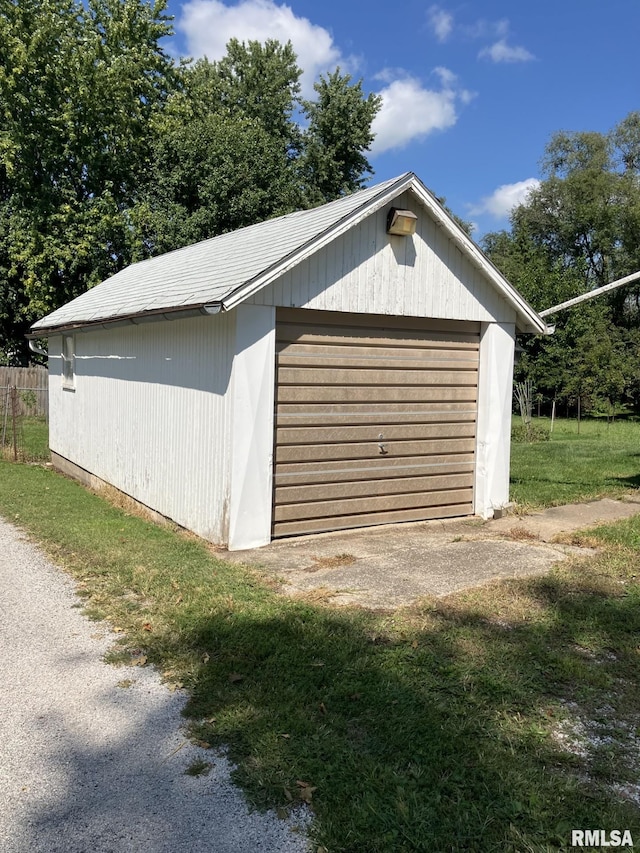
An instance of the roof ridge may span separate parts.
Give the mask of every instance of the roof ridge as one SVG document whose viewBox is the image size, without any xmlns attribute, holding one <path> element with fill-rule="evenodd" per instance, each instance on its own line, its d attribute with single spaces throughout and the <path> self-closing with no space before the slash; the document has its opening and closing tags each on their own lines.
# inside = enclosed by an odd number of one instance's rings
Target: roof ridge
<svg viewBox="0 0 640 853">
<path fill-rule="evenodd" d="M 319 211 L 321 208 L 325 208 L 342 203 L 361 193 L 369 192 L 377 188 L 382 192 L 387 186 L 403 180 L 409 176 L 418 177 L 412 172 L 406 172 L 396 177 L 355 191 L 328 202 L 308 208 L 301 208 L 247 225 L 229 231 L 225 231 L 165 252 L 134 262 L 126 267 L 136 266 L 180 253 L 199 245 L 207 244 L 228 236 L 242 233 L 252 229 L 256 229 L 268 223 L 275 223 L 291 217 Z"/>
</svg>

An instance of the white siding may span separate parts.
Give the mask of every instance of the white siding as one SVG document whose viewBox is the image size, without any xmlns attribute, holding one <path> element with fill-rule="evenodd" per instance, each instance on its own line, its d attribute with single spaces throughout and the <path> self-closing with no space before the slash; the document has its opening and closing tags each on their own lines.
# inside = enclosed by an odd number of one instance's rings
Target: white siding
<svg viewBox="0 0 640 853">
<path fill-rule="evenodd" d="M 489 519 L 494 515 L 494 510 L 507 505 L 509 497 L 510 446 L 515 328 L 514 324 L 487 323 L 482 325 L 481 332 L 478 401 L 475 501 L 475 513 Z"/>
<path fill-rule="evenodd" d="M 348 312 L 494 322 L 515 322 L 515 311 L 488 280 L 478 267 L 474 266 L 413 197 L 407 192 L 393 201 L 393 206 L 414 210 L 418 217 L 417 231 L 413 237 L 397 237 L 386 234 L 386 216 L 390 205 L 372 215 L 273 283 L 246 301 L 256 304 Z"/>
<path fill-rule="evenodd" d="M 75 334 L 75 391 L 63 390 L 61 371 L 61 336 L 50 337 L 50 449 L 147 505 L 213 542 L 226 542 L 228 531 L 229 471 L 232 409 L 229 389 L 235 341 L 235 313 L 106 329 Z"/>
<path fill-rule="evenodd" d="M 233 426 L 228 548 L 232 550 L 255 547 L 269 543 L 271 537 L 275 360 L 275 308 L 240 304 L 233 310 L 236 315 L 236 352 L 233 368 Z"/>
</svg>

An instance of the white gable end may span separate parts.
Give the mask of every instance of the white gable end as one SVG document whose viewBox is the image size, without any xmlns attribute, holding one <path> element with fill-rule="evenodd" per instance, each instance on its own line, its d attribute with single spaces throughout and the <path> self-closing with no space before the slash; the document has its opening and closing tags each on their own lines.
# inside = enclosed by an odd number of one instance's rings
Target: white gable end
<svg viewBox="0 0 640 853">
<path fill-rule="evenodd" d="M 486 275 L 465 256 L 459 247 L 410 192 L 393 200 L 393 206 L 411 210 L 418 216 L 416 234 L 411 237 L 393 237 L 386 233 L 386 219 L 390 204 L 375 212 L 247 300 L 254 304 L 336 311 L 493 322 L 515 322 L 515 310 L 487 279 Z"/>
</svg>

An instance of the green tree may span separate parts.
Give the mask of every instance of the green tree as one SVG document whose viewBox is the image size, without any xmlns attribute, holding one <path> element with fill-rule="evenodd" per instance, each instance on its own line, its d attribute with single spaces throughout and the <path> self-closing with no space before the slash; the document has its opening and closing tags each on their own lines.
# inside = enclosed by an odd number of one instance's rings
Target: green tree
<svg viewBox="0 0 640 853">
<path fill-rule="evenodd" d="M 203 59 L 180 68 L 180 85 L 170 96 L 164 109 L 155 116 L 150 127 L 153 143 L 152 172 L 139 202 L 132 214 L 147 254 L 156 254 L 290 211 L 300 206 L 302 197 L 293 166 L 300 146 L 301 134 L 292 117 L 299 86 L 300 72 L 290 45 L 282 46 L 275 42 L 241 44 L 233 39 L 229 45 L 229 54 L 217 63 Z"/>
<path fill-rule="evenodd" d="M 150 117 L 163 104 L 173 76 L 173 64 L 158 42 L 171 31 L 161 2 L 150 5 L 140 0 L 89 0 L 86 5 L 73 0 L 22 0 L 4 4 L 0 13 L 0 201 L 0 267 L 2 274 L 0 305 L 4 349 L 26 355 L 26 345 L 22 336 L 27 324 L 128 263 L 134 237 L 127 213 L 148 165 L 149 145 L 147 130 Z"/>
<path fill-rule="evenodd" d="M 283 45 L 274 40 L 268 40 L 263 44 L 257 41 L 241 42 L 232 38 L 226 46 L 226 54 L 221 60 L 212 64 L 209 76 L 219 94 L 219 106 L 233 116 L 241 116 L 256 120 L 269 134 L 283 143 L 289 155 L 296 158 L 300 144 L 300 131 L 294 117 L 299 102 L 301 69 L 297 66 L 297 58 L 290 41 Z M 207 66 L 202 62 L 199 69 L 204 70 Z"/>
<path fill-rule="evenodd" d="M 144 234 L 146 252 L 157 253 L 307 206 L 323 203 L 362 187 L 366 176 L 372 171 L 364 153 L 372 141 L 371 124 L 380 103 L 375 95 L 365 97 L 360 83 L 354 85 L 337 71 L 317 83 L 318 102 L 300 101 L 299 70 L 291 44 L 248 42 L 230 41 L 226 56 L 217 62 L 202 60 L 181 69 L 181 85 L 154 122 L 154 172 L 142 201 L 132 215 Z M 296 119 L 301 106 L 310 122 L 303 131 Z"/>
<path fill-rule="evenodd" d="M 640 113 L 631 113 L 608 134 L 588 133 L 560 133 L 553 136 L 542 159 L 544 180 L 512 214 L 510 231 L 485 236 L 484 246 L 494 262 L 539 311 L 640 269 Z M 639 288 L 622 289 L 549 318 L 556 326 L 556 335 L 546 339 L 522 339 L 524 352 L 517 369 L 517 376 L 532 378 L 538 390 L 548 396 L 573 399 L 580 395 L 586 410 L 624 403 L 640 406 L 637 343 Z"/>
<path fill-rule="evenodd" d="M 309 123 L 304 136 L 304 151 L 301 164 L 309 203 L 313 205 L 329 201 L 362 188 L 368 175 L 374 173 L 365 154 L 370 148 L 374 138 L 371 129 L 372 122 L 381 105 L 380 96 L 372 94 L 364 96 L 361 80 L 353 85 L 349 74 L 341 75 L 339 67 L 332 73 L 322 77 L 313 85 L 318 97 L 313 101 L 303 101 L 302 106 Z"/>
</svg>

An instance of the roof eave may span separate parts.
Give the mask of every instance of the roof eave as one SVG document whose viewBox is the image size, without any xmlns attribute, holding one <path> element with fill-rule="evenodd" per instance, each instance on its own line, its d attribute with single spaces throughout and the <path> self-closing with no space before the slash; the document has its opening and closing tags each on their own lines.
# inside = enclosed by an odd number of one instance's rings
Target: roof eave
<svg viewBox="0 0 640 853">
<path fill-rule="evenodd" d="M 221 302 L 212 301 L 205 303 L 200 303 L 172 308 L 165 308 L 128 314 L 103 317 L 91 320 L 64 323 L 47 327 L 36 328 L 32 326 L 30 332 L 25 337 L 30 340 L 42 338 L 47 338 L 60 334 L 89 331 L 100 328 L 115 328 L 119 326 L 139 325 L 157 321 L 186 319 L 193 317 L 218 313 L 225 309 Z"/>
</svg>

